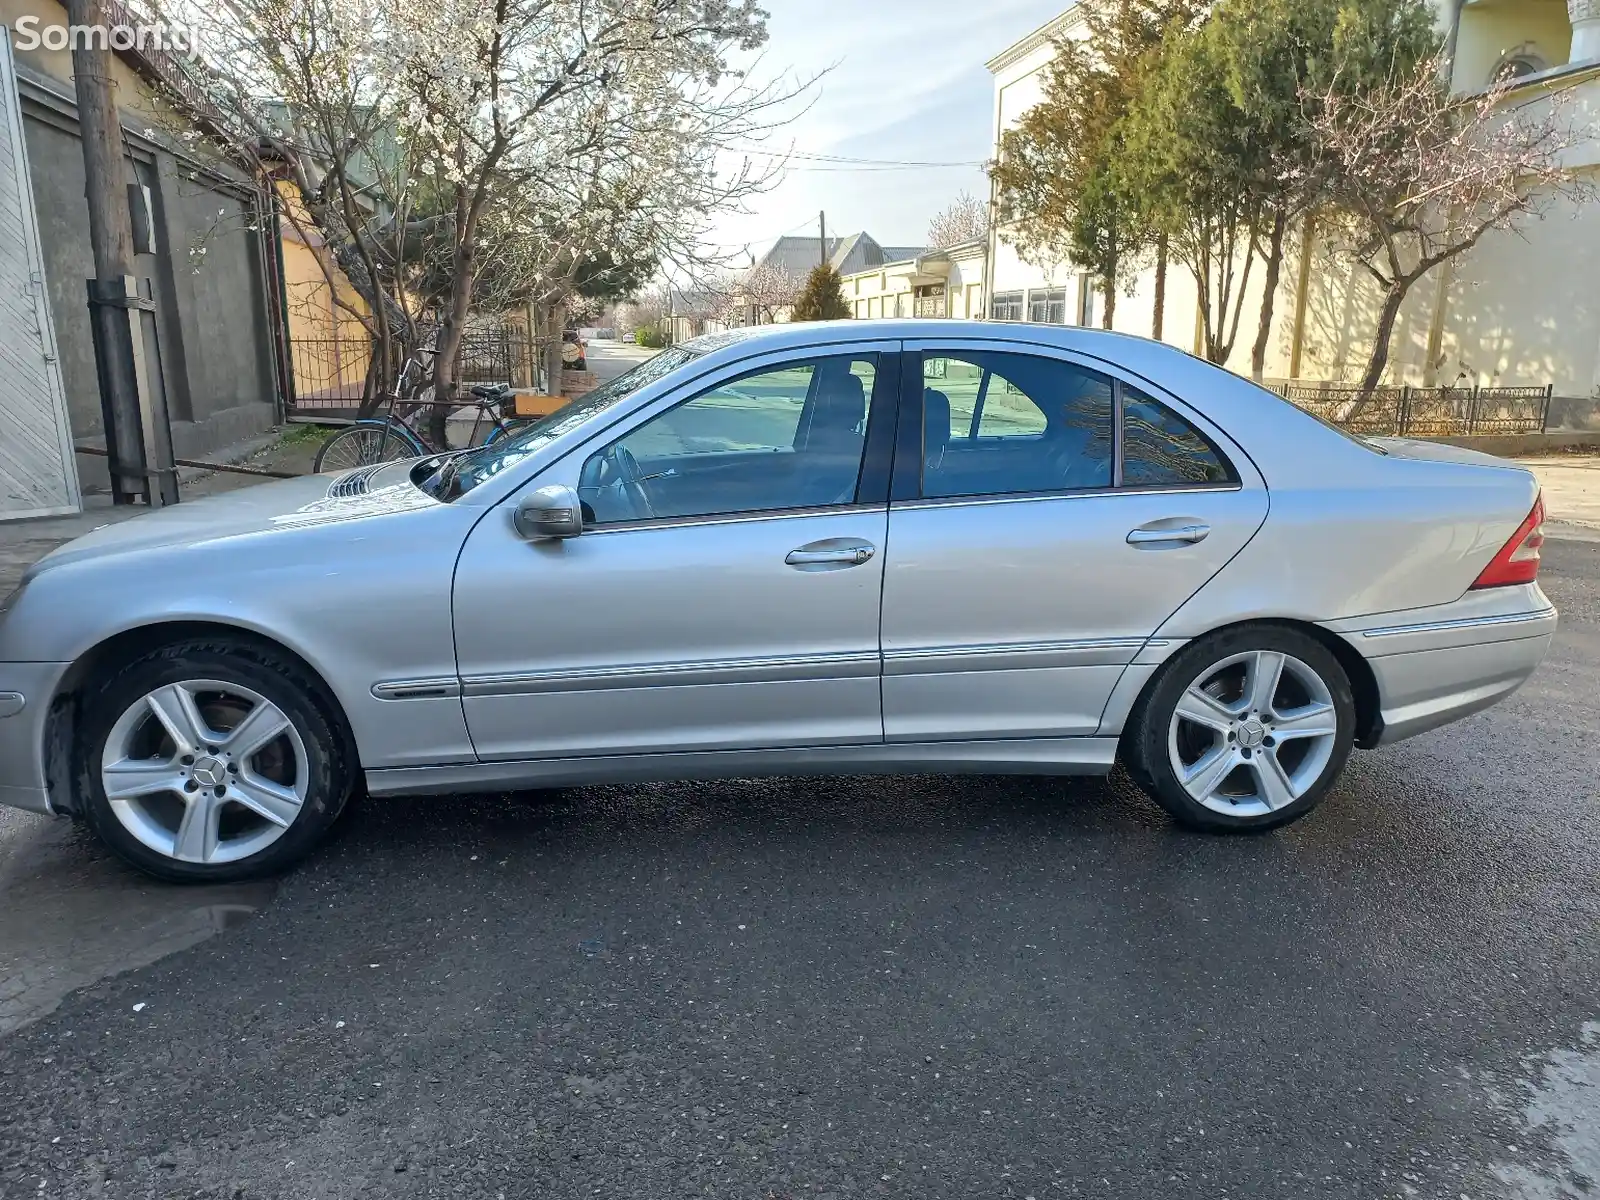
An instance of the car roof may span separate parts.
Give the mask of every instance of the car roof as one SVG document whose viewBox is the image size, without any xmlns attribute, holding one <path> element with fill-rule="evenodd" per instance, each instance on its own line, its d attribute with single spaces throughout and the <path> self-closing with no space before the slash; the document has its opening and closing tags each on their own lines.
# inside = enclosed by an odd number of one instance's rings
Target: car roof
<svg viewBox="0 0 1600 1200">
<path fill-rule="evenodd" d="M 1095 353 L 1090 347 L 1100 347 L 1103 354 L 1115 347 L 1120 354 L 1141 346 L 1177 354 L 1184 353 L 1163 343 L 1135 335 L 1085 327 L 1023 322 L 1007 322 L 942 318 L 794 322 L 740 327 L 702 335 L 681 344 L 701 354 L 737 344 L 750 350 L 759 345 L 762 350 L 845 341 L 874 340 L 980 339 L 1028 344 L 1049 344 Z"/>
</svg>

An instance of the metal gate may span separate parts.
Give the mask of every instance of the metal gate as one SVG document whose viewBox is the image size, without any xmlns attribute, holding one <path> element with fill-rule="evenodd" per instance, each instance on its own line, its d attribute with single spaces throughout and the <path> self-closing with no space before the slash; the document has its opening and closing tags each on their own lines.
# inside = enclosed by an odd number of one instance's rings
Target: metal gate
<svg viewBox="0 0 1600 1200">
<path fill-rule="evenodd" d="M 0 520 L 79 512 L 80 498 L 73 447 L 44 276 L 38 228 L 26 153 L 9 29 L 0 26 Z"/>
</svg>

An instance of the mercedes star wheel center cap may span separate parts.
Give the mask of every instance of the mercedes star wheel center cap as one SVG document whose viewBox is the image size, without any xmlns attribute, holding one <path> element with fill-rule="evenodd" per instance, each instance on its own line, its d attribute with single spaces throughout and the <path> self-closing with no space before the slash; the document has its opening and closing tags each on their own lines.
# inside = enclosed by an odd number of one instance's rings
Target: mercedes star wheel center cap
<svg viewBox="0 0 1600 1200">
<path fill-rule="evenodd" d="M 225 764 L 219 759 L 208 756 L 197 760 L 192 769 L 192 776 L 202 787 L 214 787 L 223 785 L 226 781 L 227 773 Z"/>
</svg>

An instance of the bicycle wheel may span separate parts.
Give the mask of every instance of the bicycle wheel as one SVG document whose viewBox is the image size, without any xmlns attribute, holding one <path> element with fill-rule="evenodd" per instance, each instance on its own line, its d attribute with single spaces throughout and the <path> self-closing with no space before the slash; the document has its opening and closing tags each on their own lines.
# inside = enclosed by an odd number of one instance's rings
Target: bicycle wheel
<svg viewBox="0 0 1600 1200">
<path fill-rule="evenodd" d="M 505 438 L 513 436 L 534 423 L 537 418 L 516 418 L 503 420 L 498 425 L 491 427 L 483 443 L 484 446 L 491 445 Z"/>
<path fill-rule="evenodd" d="M 379 419 L 363 419 L 332 435 L 318 451 L 313 466 L 314 472 L 337 471 L 384 462 L 404 460 L 426 454 L 427 450 L 413 432 L 399 422 Z"/>
</svg>

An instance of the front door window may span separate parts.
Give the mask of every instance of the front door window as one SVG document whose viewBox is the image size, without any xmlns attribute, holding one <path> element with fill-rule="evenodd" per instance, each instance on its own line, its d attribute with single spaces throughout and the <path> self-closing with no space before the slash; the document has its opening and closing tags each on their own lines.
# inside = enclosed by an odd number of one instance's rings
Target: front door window
<svg viewBox="0 0 1600 1200">
<path fill-rule="evenodd" d="M 586 527 L 601 527 L 631 522 L 832 506 L 853 503 L 862 464 L 868 403 L 877 372 L 877 355 L 866 353 L 815 358 L 772 368 L 720 385 L 648 421 L 585 461 L 579 487 Z"/>
</svg>

